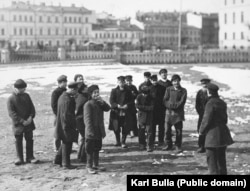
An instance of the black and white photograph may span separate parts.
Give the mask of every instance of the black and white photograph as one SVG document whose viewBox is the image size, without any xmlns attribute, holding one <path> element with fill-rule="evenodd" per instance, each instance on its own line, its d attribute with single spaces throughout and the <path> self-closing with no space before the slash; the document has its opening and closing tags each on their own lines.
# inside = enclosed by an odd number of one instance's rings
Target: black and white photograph
<svg viewBox="0 0 250 191">
<path fill-rule="evenodd" d="M 177 185 L 175 181 L 178 175 L 202 177 L 197 183 L 190 185 L 184 180 L 180 181 L 181 186 L 208 186 L 199 182 L 205 181 L 206 175 L 234 175 L 239 178 L 230 180 L 225 177 L 225 181 L 211 183 L 210 186 L 237 187 L 249 188 L 245 179 L 244 187 L 241 178 L 250 175 L 250 86 L 250 19 L 250 0 L 60 0 L 0 0 L 0 191 L 114 191 L 137 190 L 150 186 L 173 187 Z M 161 177 L 165 176 L 165 182 L 152 184 L 138 179 L 129 179 L 130 175 L 141 175 Z"/>
</svg>

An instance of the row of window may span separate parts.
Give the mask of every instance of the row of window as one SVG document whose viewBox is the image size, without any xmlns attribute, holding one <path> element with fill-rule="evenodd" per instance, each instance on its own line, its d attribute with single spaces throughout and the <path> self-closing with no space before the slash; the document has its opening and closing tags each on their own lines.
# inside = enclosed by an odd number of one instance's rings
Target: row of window
<svg viewBox="0 0 250 191">
<path fill-rule="evenodd" d="M 153 29 L 149 29 L 148 32 L 152 34 L 154 33 L 163 34 L 178 34 L 179 30 L 177 29 L 161 29 L 157 30 Z M 189 30 L 187 31 L 182 31 L 182 34 L 199 35 L 200 33 L 200 31 L 196 30 Z"/>
<path fill-rule="evenodd" d="M 244 1 L 245 0 L 237 0 L 239 2 L 236 2 L 236 0 L 231 0 L 230 1 L 233 3 L 231 4 L 242 3 L 243 5 Z M 229 1 L 229 0 L 225 0 L 224 1 L 224 5 L 228 5 Z"/>
<path fill-rule="evenodd" d="M 154 41 L 154 40 L 159 42 L 166 41 L 175 42 L 173 41 L 178 41 L 178 37 L 154 37 L 156 38 L 148 37 L 150 38 L 146 38 L 150 41 Z M 194 37 L 196 38 L 188 38 L 187 41 L 190 42 L 199 42 L 200 40 L 200 38 L 198 37 Z"/>
<path fill-rule="evenodd" d="M 96 33 L 95 36 L 96 39 L 101 38 L 99 39 L 106 38 L 114 38 L 112 39 L 117 38 L 126 38 L 128 37 L 127 33 L 119 33 L 121 34 L 115 33 L 111 33 L 113 34 L 107 33 Z M 137 35 L 133 33 L 131 34 L 131 38 L 135 38 L 137 36 L 138 39 L 139 37 L 139 32 Z"/>
<path fill-rule="evenodd" d="M 232 14 L 232 23 L 235 24 L 237 19 L 236 18 L 236 14 L 234 11 Z M 241 12 L 240 15 L 240 22 L 243 23 L 244 23 L 244 12 Z M 228 15 L 226 12 L 224 15 L 224 23 L 227 24 L 228 22 Z"/>
<path fill-rule="evenodd" d="M 238 37 L 237 39 L 236 34 L 234 31 L 232 34 L 232 38 L 230 38 L 234 40 L 239 39 Z M 244 40 L 245 39 L 244 32 L 241 32 L 240 35 L 240 39 L 242 40 Z M 228 37 L 228 33 L 225 32 L 224 34 L 224 38 L 225 40 L 230 39 Z"/>
</svg>

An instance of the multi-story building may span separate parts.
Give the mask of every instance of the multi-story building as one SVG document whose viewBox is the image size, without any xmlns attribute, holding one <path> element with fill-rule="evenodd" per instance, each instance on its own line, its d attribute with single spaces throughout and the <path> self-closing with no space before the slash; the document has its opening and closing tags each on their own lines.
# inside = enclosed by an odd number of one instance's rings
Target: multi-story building
<svg viewBox="0 0 250 191">
<path fill-rule="evenodd" d="M 2 42 L 2 45 L 8 42 L 13 46 L 17 45 L 26 46 L 37 46 L 37 43 L 42 44 L 48 44 L 52 46 L 59 46 L 68 45 L 71 39 L 74 43 L 78 45 L 83 43 L 91 37 L 92 29 L 92 23 L 96 23 L 95 14 L 91 11 L 83 7 L 76 7 L 73 3 L 71 7 L 57 6 L 46 6 L 45 2 L 38 5 L 31 4 L 28 2 L 19 2 L 13 1 L 10 7 L 2 8 L 0 10 L 0 42 Z"/>
<path fill-rule="evenodd" d="M 250 0 L 223 0 L 223 4 L 220 12 L 219 13 L 219 28 L 220 26 L 219 35 L 219 45 L 221 49 L 245 49 L 250 48 Z"/>
</svg>

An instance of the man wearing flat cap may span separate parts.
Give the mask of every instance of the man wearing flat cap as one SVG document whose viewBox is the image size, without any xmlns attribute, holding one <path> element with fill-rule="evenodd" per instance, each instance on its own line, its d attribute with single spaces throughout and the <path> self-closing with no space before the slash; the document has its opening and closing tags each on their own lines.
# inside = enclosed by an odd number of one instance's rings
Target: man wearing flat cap
<svg viewBox="0 0 250 191">
<path fill-rule="evenodd" d="M 207 84 L 210 83 L 211 80 L 206 78 L 200 80 L 202 87 L 197 93 L 196 97 L 196 101 L 195 106 L 197 112 L 199 116 L 198 121 L 197 128 L 197 132 L 199 132 L 200 127 L 204 112 L 205 108 L 205 106 L 208 100 L 207 89 Z M 198 139 L 198 145 L 199 147 L 197 151 L 199 153 L 204 153 L 205 151 L 204 145 L 205 143 L 205 137 L 200 135 Z"/>
<path fill-rule="evenodd" d="M 137 118 L 136 114 L 137 112 L 135 105 L 135 100 L 138 94 L 138 91 L 135 85 L 132 84 L 133 80 L 133 79 L 132 75 L 129 75 L 125 76 L 125 81 L 128 88 L 132 93 L 134 102 L 131 105 L 131 112 L 129 114 L 129 118 L 132 118 L 129 120 L 131 124 L 129 125 L 131 128 L 131 137 L 138 136 Z"/>
<path fill-rule="evenodd" d="M 172 85 L 171 81 L 167 79 L 168 72 L 167 69 L 163 68 L 162 70 L 161 68 L 159 72 L 160 78 L 158 82 L 158 83 L 166 88 L 172 86 Z"/>
<path fill-rule="evenodd" d="M 51 98 L 51 107 L 53 112 L 55 116 L 54 125 L 56 124 L 57 109 L 57 105 L 59 97 L 63 94 L 62 93 L 66 91 L 67 83 L 67 76 L 63 75 L 62 75 L 57 78 L 58 86 L 52 93 Z M 55 149 L 57 152 L 61 144 L 61 141 L 59 140 L 55 140 Z"/>
<path fill-rule="evenodd" d="M 15 163 L 15 165 L 20 165 L 24 164 L 23 149 L 23 137 L 25 137 L 26 143 L 26 162 L 29 163 L 34 163 L 39 162 L 34 158 L 33 153 L 33 130 L 35 129 L 35 125 L 33 119 L 35 118 L 35 114 L 36 114 L 34 105 L 28 93 L 25 92 L 27 85 L 25 81 L 21 79 L 18 79 L 14 84 L 14 91 L 10 97 L 8 98 L 7 105 L 9 115 L 12 120 L 12 124 L 13 131 L 15 138 L 15 143 L 17 156 L 18 160 Z"/>
<path fill-rule="evenodd" d="M 144 82 L 140 84 L 138 90 L 140 94 L 141 90 L 141 87 L 146 85 L 146 86 L 150 87 L 152 84 L 150 81 L 151 73 L 149 72 L 144 72 Z"/>
<path fill-rule="evenodd" d="M 115 136 L 116 138 L 116 142 L 115 146 L 122 146 L 122 148 L 127 148 L 126 141 L 127 136 L 131 130 L 130 123 L 129 113 L 131 113 L 133 108 L 131 107 L 134 103 L 133 95 L 129 89 L 125 84 L 125 80 L 124 76 L 120 76 L 117 78 L 117 82 L 118 86 L 115 88 L 111 90 L 110 99 L 111 108 L 109 124 L 109 129 L 114 131 Z M 122 133 L 122 142 L 120 139 L 120 133 Z"/>
<path fill-rule="evenodd" d="M 172 77 L 171 81 L 173 85 L 172 87 L 167 88 L 164 96 L 163 101 L 166 107 L 165 122 L 165 133 L 166 147 L 163 148 L 163 150 L 172 150 L 172 144 L 173 146 L 172 139 L 172 132 L 171 127 L 174 126 L 176 131 L 176 137 L 175 144 L 177 153 L 182 151 L 181 147 L 182 145 L 182 137 L 183 121 L 185 120 L 184 113 L 184 107 L 186 102 L 187 96 L 187 90 L 180 85 L 180 83 L 181 79 L 179 75 L 175 74 Z"/>
<path fill-rule="evenodd" d="M 76 119 L 75 112 L 75 102 L 74 97 L 76 94 L 78 86 L 78 82 L 72 82 L 68 84 L 68 89 L 59 97 L 57 111 L 57 120 L 55 132 L 55 138 L 61 140 L 62 143 L 56 155 L 54 162 L 54 164 L 57 164 L 67 169 L 72 169 L 75 167 L 71 165 L 70 160 L 70 156 L 72 148 L 72 144 L 73 142 L 77 142 Z"/>
<path fill-rule="evenodd" d="M 219 88 L 216 84 L 208 83 L 207 86 L 208 100 L 205 106 L 204 113 L 199 132 L 199 134 L 205 136 L 205 144 L 209 174 L 222 175 L 227 175 L 226 156 L 226 150 L 227 146 L 233 144 L 233 140 L 231 136 L 230 131 L 227 125 L 228 118 L 227 111 L 227 106 L 225 102 L 220 98 L 218 92 Z"/>
</svg>

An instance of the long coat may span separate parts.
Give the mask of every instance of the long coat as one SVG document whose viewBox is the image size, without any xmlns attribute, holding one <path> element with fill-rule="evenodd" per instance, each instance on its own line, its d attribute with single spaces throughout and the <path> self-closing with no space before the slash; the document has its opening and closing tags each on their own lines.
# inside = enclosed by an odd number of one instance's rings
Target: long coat
<svg viewBox="0 0 250 191">
<path fill-rule="evenodd" d="M 31 131 L 35 129 L 35 125 L 33 120 L 32 119 L 32 123 L 27 126 L 24 126 L 23 123 L 26 120 L 31 116 L 33 118 L 35 118 L 35 114 L 36 114 L 34 105 L 28 93 L 19 94 L 15 92 L 8 98 L 7 105 L 7 107 L 9 115 L 12 120 L 12 128 L 14 135 L 19 135 L 25 132 Z"/>
<path fill-rule="evenodd" d="M 172 86 L 168 88 L 167 87 L 163 100 L 164 104 L 166 107 L 166 113 L 165 122 L 167 122 L 173 125 L 181 121 L 183 121 L 185 120 L 184 113 L 184 107 L 186 102 L 187 96 L 187 91 L 185 88 L 181 87 L 180 87 L 177 89 L 176 89 Z"/>
<path fill-rule="evenodd" d="M 132 131 L 132 122 L 130 113 L 133 112 L 133 108 L 134 102 L 133 96 L 131 92 L 126 85 L 124 88 L 124 90 L 120 90 L 119 86 L 115 87 L 117 88 L 112 89 L 110 97 L 110 102 L 111 108 L 109 124 L 109 129 L 112 130 L 116 131 L 119 127 L 118 126 L 118 114 L 120 109 L 118 109 L 118 105 L 122 105 L 121 106 L 128 104 L 128 108 L 124 111 L 125 113 L 125 118 L 124 127 L 128 133 L 131 129 Z"/>
<path fill-rule="evenodd" d="M 95 100 L 91 99 L 84 105 L 84 114 L 85 134 L 85 138 L 88 139 L 100 140 L 106 136 L 104 124 L 104 111 L 106 111 L 106 112 L 110 110 L 110 106 L 105 102 L 102 103 Z"/>
<path fill-rule="evenodd" d="M 197 112 L 199 116 L 197 127 L 198 132 L 199 130 L 203 116 L 205 108 L 206 102 L 207 104 L 208 98 L 207 91 L 205 91 L 201 89 L 201 90 L 198 91 L 196 97 L 195 107 Z"/>
<path fill-rule="evenodd" d="M 77 142 L 76 120 L 75 113 L 75 101 L 73 97 L 68 93 L 67 92 L 63 92 L 58 101 L 57 118 L 56 123 L 55 134 L 55 138 L 58 139 L 62 140 L 64 142 Z"/>
<path fill-rule="evenodd" d="M 51 99 L 51 107 L 54 114 L 57 115 L 57 109 L 58 101 L 59 97 L 63 94 L 62 93 L 66 91 L 66 88 L 62 88 L 58 87 L 52 92 Z"/>
<path fill-rule="evenodd" d="M 84 115 L 83 114 L 84 106 L 85 104 L 88 100 L 89 95 L 87 93 L 81 94 L 83 93 L 79 93 L 79 95 L 78 93 L 75 99 L 76 109 L 76 129 L 80 130 L 78 131 L 80 132 L 85 130 L 84 120 L 83 119 Z"/>
<path fill-rule="evenodd" d="M 212 96 L 214 97 L 210 97 L 205 107 L 205 111 L 203 117 L 199 133 L 206 136 L 205 141 L 205 147 L 208 148 L 225 147 L 234 143 L 230 133 L 229 129 L 227 125 L 228 116 L 227 115 L 227 107 L 226 103 L 217 96 Z"/>
</svg>

